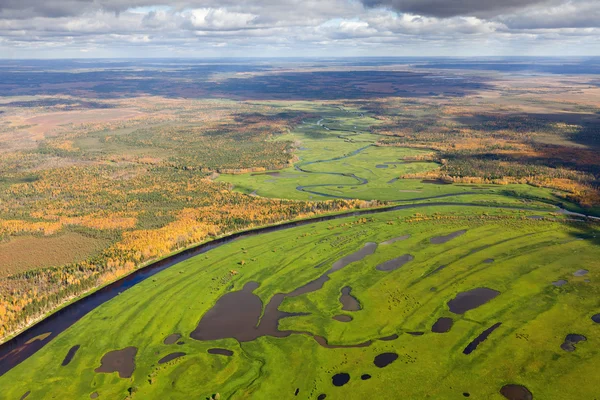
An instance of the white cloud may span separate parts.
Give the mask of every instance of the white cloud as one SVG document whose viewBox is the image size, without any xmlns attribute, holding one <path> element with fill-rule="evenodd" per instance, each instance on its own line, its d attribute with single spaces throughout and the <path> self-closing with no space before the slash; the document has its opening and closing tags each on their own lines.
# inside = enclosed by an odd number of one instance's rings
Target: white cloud
<svg viewBox="0 0 600 400">
<path fill-rule="evenodd" d="M 169 0 L 96 0 L 92 2 L 76 0 L 52 0 L 40 5 L 39 0 L 0 0 L 0 50 L 4 57 L 43 57 L 72 56 L 87 48 L 89 56 L 154 56 L 159 49 L 162 55 L 208 55 L 220 48 L 218 55 L 311 55 L 387 55 L 395 51 L 394 55 L 469 55 L 548 54 L 565 54 L 577 50 L 579 54 L 599 55 L 600 2 L 596 0 L 531 0 L 517 10 L 518 2 L 511 0 L 510 7 L 495 7 L 487 0 L 473 9 L 478 12 L 467 12 L 475 0 L 454 0 L 454 8 L 434 13 L 423 9 L 442 0 L 428 0 L 418 4 L 413 0 L 387 2 L 397 9 L 424 10 L 426 15 L 395 11 L 389 8 L 367 8 L 358 0 Z M 45 53 L 44 48 L 54 48 L 53 53 Z"/>
</svg>

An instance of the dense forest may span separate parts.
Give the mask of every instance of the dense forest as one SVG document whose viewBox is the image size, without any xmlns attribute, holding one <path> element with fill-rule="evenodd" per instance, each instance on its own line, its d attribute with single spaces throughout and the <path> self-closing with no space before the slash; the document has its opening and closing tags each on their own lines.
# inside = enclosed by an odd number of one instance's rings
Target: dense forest
<svg viewBox="0 0 600 400">
<path fill-rule="evenodd" d="M 525 183 L 559 190 L 565 198 L 587 207 L 597 206 L 600 202 L 600 159 L 598 155 L 597 139 L 600 128 L 600 120 L 596 114 L 561 113 L 551 114 L 536 114 L 514 113 L 493 109 L 480 113 L 474 113 L 465 106 L 433 104 L 427 102 L 388 100 L 370 104 L 369 108 L 378 114 L 384 123 L 373 127 L 373 132 L 385 135 L 380 141 L 381 145 L 437 149 L 436 161 L 442 163 L 439 170 L 425 174 L 405 176 L 409 178 L 438 178 L 449 182 L 506 184 L 511 183 Z"/>
</svg>

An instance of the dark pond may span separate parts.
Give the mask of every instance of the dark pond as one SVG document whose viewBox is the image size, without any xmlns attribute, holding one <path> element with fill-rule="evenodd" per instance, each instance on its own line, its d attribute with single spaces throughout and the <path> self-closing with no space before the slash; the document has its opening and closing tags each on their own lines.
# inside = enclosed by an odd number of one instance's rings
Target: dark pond
<svg viewBox="0 0 600 400">
<path fill-rule="evenodd" d="M 342 287 L 340 301 L 343 305 L 342 310 L 347 311 L 356 311 L 361 310 L 361 306 L 359 302 L 356 298 L 351 295 L 351 287 L 347 286 L 343 288 Z"/>
<path fill-rule="evenodd" d="M 123 349 L 111 351 L 105 354 L 102 358 L 100 367 L 96 368 L 94 372 L 101 373 L 109 373 L 118 372 L 121 379 L 122 378 L 130 378 L 134 372 L 135 366 L 135 356 L 137 353 L 137 347 L 127 347 Z"/>
<path fill-rule="evenodd" d="M 421 180 L 421 183 L 431 184 L 442 185 L 448 185 L 452 184 L 451 182 L 447 182 L 443 180 L 439 179 L 423 179 L 425 180 Z"/>
<path fill-rule="evenodd" d="M 502 387 L 500 392 L 506 399 L 511 400 L 533 400 L 533 394 L 525 387 L 521 385 L 511 384 Z"/>
<path fill-rule="evenodd" d="M 346 315 L 337 315 L 332 317 L 333 319 L 338 321 L 341 322 L 350 322 L 354 319 L 350 316 Z"/>
<path fill-rule="evenodd" d="M 407 332 L 407 334 L 414 336 L 420 336 L 424 335 L 424 332 L 418 331 L 414 331 L 416 332 Z"/>
<path fill-rule="evenodd" d="M 592 322 L 599 323 L 600 325 L 600 313 L 598 314 L 596 314 L 591 317 L 591 319 L 594 321 Z"/>
<path fill-rule="evenodd" d="M 429 240 L 433 244 L 442 244 L 447 242 L 466 233 L 468 231 L 464 230 L 461 230 L 454 232 L 447 235 L 434 237 Z"/>
<path fill-rule="evenodd" d="M 370 255 L 374 253 L 377 247 L 377 243 L 370 242 L 365 244 L 365 246 L 358 251 L 342 258 L 334 263 L 330 271 L 330 272 L 334 272 L 343 268 L 349 264 L 353 262 L 359 261 L 366 257 L 366 256 Z"/>
<path fill-rule="evenodd" d="M 260 335 L 256 328 L 262 311 L 262 303 L 259 297 L 252 293 L 260 285 L 256 282 L 247 282 L 241 291 L 236 291 L 224 294 L 208 312 L 203 316 L 195 330 L 190 335 L 193 339 L 205 341 L 206 340 L 216 340 L 228 337 L 232 337 L 240 341 L 248 341 L 253 340 Z"/>
<path fill-rule="evenodd" d="M 163 364 L 168 362 L 186 355 L 186 353 L 182 352 L 176 352 L 169 354 L 162 358 L 158 361 L 158 364 Z"/>
<path fill-rule="evenodd" d="M 395 270 L 399 268 L 408 262 L 412 261 L 415 258 L 409 254 L 405 254 L 401 256 L 385 262 L 377 266 L 376 269 L 380 271 L 391 271 Z"/>
<path fill-rule="evenodd" d="M 477 348 L 479 344 L 486 340 L 489 335 L 495 330 L 499 327 L 501 326 L 501 325 L 500 321 L 489 328 L 485 330 L 470 343 L 467 346 L 463 351 L 463 354 L 467 354 L 466 355 L 470 354 Z"/>
<path fill-rule="evenodd" d="M 23 400 L 28 397 L 31 392 L 32 391 L 28 391 L 22 395 L 20 399 L 21 400 Z"/>
<path fill-rule="evenodd" d="M 322 347 L 331 348 L 362 347 L 370 345 L 371 341 L 353 345 L 329 345 L 325 338 L 305 332 L 280 331 L 278 327 L 280 319 L 292 316 L 307 315 L 303 313 L 289 313 L 281 311 L 278 308 L 286 297 L 294 297 L 321 289 L 323 285 L 329 278 L 329 274 L 343 268 L 352 262 L 357 261 L 374 252 L 377 247 L 377 243 L 367 243 L 363 248 L 335 262 L 331 268 L 318 278 L 300 287 L 289 293 L 279 293 L 273 296 L 262 312 L 263 308 L 262 300 L 252 292 L 260 285 L 256 282 L 248 282 L 241 290 L 224 294 L 209 311 L 204 314 L 196 328 L 190 335 L 194 339 L 203 341 L 233 338 L 241 342 L 251 341 L 262 336 L 286 337 L 292 334 L 304 334 L 312 336 Z M 351 287 L 347 287 L 342 290 L 341 301 L 346 311 L 354 311 L 360 309 L 360 304 L 350 293 Z"/>
<path fill-rule="evenodd" d="M 380 338 L 379 340 L 386 341 L 390 341 L 398 339 L 399 336 L 396 334 L 394 334 L 392 335 Z"/>
<path fill-rule="evenodd" d="M 489 258 L 485 260 L 484 259 L 483 263 L 489 264 L 494 262 L 495 260 L 491 258 Z"/>
<path fill-rule="evenodd" d="M 498 296 L 501 292 L 488 288 L 478 288 L 457 294 L 455 298 L 451 300 L 447 303 L 450 311 L 456 314 L 463 314 L 468 311 L 478 307 L 488 302 Z"/>
<path fill-rule="evenodd" d="M 212 348 L 207 351 L 210 354 L 220 355 L 227 356 L 233 356 L 234 352 L 230 350 L 221 348 Z"/>
<path fill-rule="evenodd" d="M 410 235 L 408 234 L 406 235 L 405 235 L 390 239 L 385 241 L 380 244 L 385 245 L 389 245 L 394 243 L 400 241 L 406 240 L 410 238 Z"/>
<path fill-rule="evenodd" d="M 344 385 L 349 382 L 351 376 L 347 373 L 337 373 L 339 374 L 335 374 L 332 378 L 332 382 L 334 386 L 338 386 L 339 387 Z"/>
<path fill-rule="evenodd" d="M 327 396 L 325 395 L 327 394 L 320 394 L 317 398 L 317 400 L 325 400 Z"/>
<path fill-rule="evenodd" d="M 361 374 L 361 380 L 367 380 L 371 378 L 371 375 L 367 374 L 363 374 L 362 376 Z"/>
<path fill-rule="evenodd" d="M 383 353 L 376 356 L 374 359 L 373 363 L 379 368 L 383 368 L 389 365 L 398 359 L 398 354 L 390 352 L 386 352 L 388 353 Z"/>
<path fill-rule="evenodd" d="M 175 333 L 173 333 L 165 338 L 163 342 L 165 345 L 169 345 L 174 344 L 181 338 L 181 334 Z"/>
<path fill-rule="evenodd" d="M 431 329 L 432 332 L 437 333 L 444 333 L 449 332 L 451 328 L 453 325 L 453 319 L 448 317 L 441 317 L 434 323 Z"/>
<path fill-rule="evenodd" d="M 568 334 L 565 338 L 564 342 L 561 344 L 561 348 L 566 351 L 568 352 L 572 352 L 576 350 L 575 344 L 579 343 L 580 342 L 585 341 L 588 339 L 584 336 L 579 334 Z"/>
<path fill-rule="evenodd" d="M 80 348 L 80 345 L 75 345 L 69 350 L 62 363 L 62 366 L 66 366 L 70 363 L 78 349 Z"/>
</svg>

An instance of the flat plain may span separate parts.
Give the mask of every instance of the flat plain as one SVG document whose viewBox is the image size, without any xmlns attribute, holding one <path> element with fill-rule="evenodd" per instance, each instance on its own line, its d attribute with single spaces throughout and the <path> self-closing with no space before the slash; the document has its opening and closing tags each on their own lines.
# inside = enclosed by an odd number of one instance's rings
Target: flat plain
<svg viewBox="0 0 600 400">
<path fill-rule="evenodd" d="M 392 399 L 586 399 L 596 392 L 600 334 L 600 228 L 599 89 L 592 75 L 535 73 L 513 73 L 469 63 L 401 60 L 369 63 L 213 64 L 200 68 L 163 60 L 161 73 L 141 60 L 136 70 L 97 60 L 87 82 L 79 64 L 74 80 L 68 63 L 57 68 L 52 62 L 22 66 L 42 73 L 25 78 L 0 61 L 0 284 L 0 399 L 82 398 L 115 399 L 373 398 Z"/>
<path fill-rule="evenodd" d="M 397 398 L 399 387 L 406 398 L 502 398 L 500 391 L 504 385 L 519 384 L 544 399 L 582 398 L 594 391 L 599 329 L 591 317 L 599 312 L 597 269 L 578 276 L 575 272 L 593 265 L 600 255 L 597 239 L 584 222 L 569 222 L 557 216 L 514 210 L 494 210 L 478 207 L 440 206 L 417 211 L 407 210 L 313 224 L 236 241 L 176 265 L 135 286 L 87 315 L 33 356 L 0 377 L 5 398 L 17 398 L 30 391 L 31 398 L 85 398 L 95 393 L 100 398 L 207 398 L 219 392 L 221 398 L 294 398 L 318 398 L 367 397 L 375 391 L 379 398 Z M 100 371 L 108 353 L 130 348 L 137 351 L 116 355 L 121 359 L 106 371 Z M 586 337 L 571 352 L 560 347 L 570 333 Z M 496 324 L 502 324 L 468 354 L 466 350 L 480 334 Z M 388 366 L 378 367 L 373 361 L 384 352 L 398 356 Z M 345 311 L 343 290 L 346 286 L 359 306 Z M 431 332 L 440 317 L 452 320 L 448 332 Z M 376 267 L 407 254 L 412 256 L 383 271 Z M 350 374 L 349 383 L 336 387 L 335 375 Z M 491 298 L 467 293 L 483 288 L 494 292 Z M 74 346 L 79 346 L 67 365 L 60 365 Z"/>
</svg>

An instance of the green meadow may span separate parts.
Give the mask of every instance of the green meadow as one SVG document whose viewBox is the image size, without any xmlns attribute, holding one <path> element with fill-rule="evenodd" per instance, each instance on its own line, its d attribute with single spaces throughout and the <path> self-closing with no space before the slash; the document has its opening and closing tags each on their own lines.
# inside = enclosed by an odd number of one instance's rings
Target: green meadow
<svg viewBox="0 0 600 400">
<path fill-rule="evenodd" d="M 565 201 L 552 190 L 521 184 L 497 185 L 475 184 L 442 184 L 414 179 L 404 179 L 400 177 L 436 170 L 440 165 L 430 160 L 434 152 L 424 149 L 378 146 L 379 135 L 370 133 L 370 127 L 377 125 L 379 121 L 358 110 L 322 105 L 311 106 L 303 103 L 285 105 L 286 110 L 305 111 L 321 115 L 306 119 L 287 134 L 274 137 L 277 141 L 290 141 L 295 143 L 297 160 L 292 167 L 274 171 L 248 173 L 235 175 L 221 174 L 217 180 L 230 183 L 235 191 L 264 197 L 305 200 L 322 200 L 334 198 L 403 202 L 438 201 L 442 198 L 452 202 L 487 204 L 524 204 L 535 206 L 537 202 L 557 204 Z M 578 212 L 578 207 L 570 204 L 564 205 Z"/>
<path fill-rule="evenodd" d="M 176 265 L 136 285 L 88 314 L 28 359 L 0 377 L 0 398 L 18 399 L 29 391 L 28 399 L 127 399 L 203 399 L 215 396 L 224 399 L 341 399 L 345 398 L 412 399 L 503 399 L 499 389 L 508 384 L 524 385 L 536 399 L 586 399 L 597 391 L 599 327 L 590 317 L 600 312 L 599 228 L 549 213 L 457 205 L 425 207 L 317 223 L 237 240 Z M 259 285 L 253 292 L 262 302 L 262 318 L 267 314 L 266 305 L 279 293 L 289 293 L 323 276 L 339 260 L 363 248 L 368 243 L 378 244 L 373 252 L 331 273 L 321 288 L 284 299 L 278 310 L 301 314 L 280 319 L 278 330 L 295 332 L 286 337 L 261 336 L 251 341 L 238 341 L 230 337 L 208 340 L 196 340 L 189 336 L 222 296 L 238 292 L 250 281 Z M 95 372 L 107 352 L 135 346 L 134 369 L 131 377 L 120 377 L 118 373 Z M 461 293 L 480 288 L 494 289 L 498 296 L 463 313 L 451 312 L 448 303 Z M 351 287 L 351 295 L 360 303 L 360 311 L 343 311 L 340 299 L 343 287 Z M 380 271 L 376 266 L 407 254 L 413 258 L 394 270 Z M 498 323 L 502 323 L 468 355 L 463 351 L 481 333 Z M 560 347 L 568 334 L 584 335 L 587 340 L 577 343 L 573 352 Z M 454 321 L 448 333 L 432 333 L 432 326 L 442 316 Z M 393 362 L 381 368 L 374 364 L 375 357 L 383 353 L 397 354 Z M 335 374 L 349 374 L 349 381 L 340 387 L 331 380 Z M 60 366 L 68 352 L 75 344 L 80 346 L 67 366 Z M 181 334 L 180 343 L 164 344 L 164 340 L 173 333 Z M 157 361 L 175 352 L 186 354 L 160 365 Z M 232 356 L 207 353 L 213 347 L 232 351 Z M 343 323 L 332 318 L 343 314 L 352 320 Z M 323 337 L 329 346 L 319 345 L 314 336 Z M 218 320 L 209 328 L 219 328 Z M 552 283 L 564 280 L 562 287 Z"/>
</svg>

